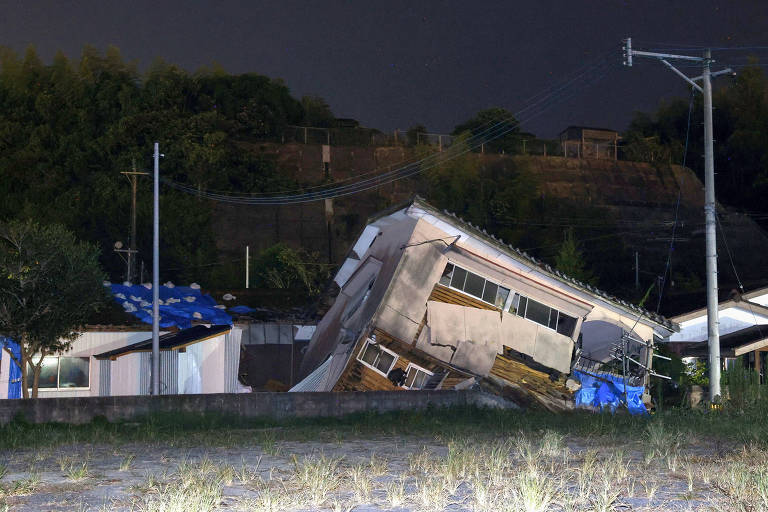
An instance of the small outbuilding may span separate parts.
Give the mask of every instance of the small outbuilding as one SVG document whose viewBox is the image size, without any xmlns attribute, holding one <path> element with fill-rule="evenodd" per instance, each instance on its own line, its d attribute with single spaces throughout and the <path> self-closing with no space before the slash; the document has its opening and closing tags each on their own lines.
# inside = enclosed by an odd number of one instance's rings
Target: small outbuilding
<svg viewBox="0 0 768 512">
<path fill-rule="evenodd" d="M 570 126 L 562 131 L 559 136 L 564 157 L 610 159 L 616 160 L 618 143 L 620 137 L 616 131 L 608 129 L 579 126 Z"/>
</svg>

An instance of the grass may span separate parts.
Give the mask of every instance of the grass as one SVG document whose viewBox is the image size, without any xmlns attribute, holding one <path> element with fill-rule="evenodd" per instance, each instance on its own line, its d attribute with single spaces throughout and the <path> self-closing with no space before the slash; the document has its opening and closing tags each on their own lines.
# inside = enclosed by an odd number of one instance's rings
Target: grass
<svg viewBox="0 0 768 512">
<path fill-rule="evenodd" d="M 356 414 L 341 418 L 298 419 L 280 422 L 267 420 L 234 418 L 221 415 L 197 414 L 152 415 L 132 422 L 108 422 L 100 419 L 84 425 L 48 424 L 30 424 L 20 418 L 0 427 L 0 450 L 52 448 L 70 443 L 89 443 L 116 446 L 129 443 L 150 444 L 164 443 L 179 448 L 204 446 L 213 447 L 260 446 L 266 455 L 279 456 L 281 442 L 313 439 L 331 442 L 336 439 L 346 439 L 377 435 L 428 435 L 438 431 L 447 439 L 498 436 L 524 432 L 544 441 L 544 453 L 557 453 L 565 436 L 620 438 L 628 432 L 645 432 L 652 449 L 661 452 L 667 449 L 670 432 L 682 437 L 699 436 L 724 439 L 745 444 L 752 442 L 764 446 L 768 443 L 768 405 L 747 410 L 732 410 L 728 408 L 717 411 L 678 409 L 667 409 L 651 417 L 634 417 L 624 414 L 594 414 L 580 411 L 558 414 L 536 411 L 520 412 L 467 407 L 395 412 L 380 414 Z"/>
<path fill-rule="evenodd" d="M 768 423 L 759 415 L 768 411 L 761 407 L 735 410 L 725 407 L 718 411 L 669 409 L 650 417 L 583 413 L 555 414 L 533 411 L 526 413 L 469 408 L 439 409 L 382 414 L 363 414 L 337 419 L 298 420 L 280 423 L 257 420 L 246 421 L 205 416 L 150 417 L 136 423 L 108 423 L 100 420 L 88 425 L 33 425 L 17 420 L 0 428 L 0 450 L 51 454 L 60 445 L 70 454 L 75 446 L 110 445 L 110 464 L 113 469 L 119 455 L 121 472 L 133 468 L 136 446 L 114 448 L 132 443 L 149 446 L 166 471 L 161 474 L 148 473 L 130 489 L 134 496 L 128 507 L 136 511 L 205 512 L 222 507 L 224 487 L 239 487 L 232 510 L 271 511 L 301 509 L 349 510 L 364 504 L 397 509 L 439 510 L 452 505 L 479 511 L 521 512 L 629 509 L 628 499 L 646 499 L 658 506 L 666 501 L 687 500 L 695 510 L 700 500 L 715 499 L 722 510 L 768 510 Z M 25 464 L 35 464 L 23 454 L 0 465 L 0 512 L 6 497 L 40 492 L 40 479 L 34 471 L 26 478 L 9 482 L 8 473 Z M 77 455 L 62 455 L 55 461 L 71 482 L 87 478 L 96 481 L 93 454 L 84 449 Z M 175 453 L 216 453 L 216 447 L 233 454 L 232 447 L 251 454 L 234 465 L 210 455 L 180 462 Z M 345 444 L 338 439 L 373 441 L 363 454 L 340 456 Z M 289 445 L 296 455 L 283 454 Z"/>
<path fill-rule="evenodd" d="M 135 455 L 131 454 L 127 454 L 129 455 L 124 456 L 121 461 L 119 467 L 119 471 L 124 472 L 129 470 L 135 458 Z"/>
</svg>

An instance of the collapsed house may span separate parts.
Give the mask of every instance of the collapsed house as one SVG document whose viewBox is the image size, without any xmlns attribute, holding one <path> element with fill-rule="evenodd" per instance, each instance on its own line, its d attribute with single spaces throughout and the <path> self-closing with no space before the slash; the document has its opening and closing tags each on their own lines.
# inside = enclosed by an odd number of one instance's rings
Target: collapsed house
<svg viewBox="0 0 768 512">
<path fill-rule="evenodd" d="M 417 197 L 411 204 L 370 220 L 332 281 L 339 287 L 335 301 L 318 325 L 304 357 L 300 374 L 303 379 L 290 391 L 347 391 L 437 389 L 460 389 L 477 384 L 521 405 L 537 404 L 555 410 L 572 407 L 573 396 L 564 383 L 575 367 L 589 374 L 593 365 L 611 361 L 616 340 L 629 339 L 637 341 L 633 359 L 650 369 L 654 339 L 669 336 L 675 329 L 674 323 L 560 273 L 451 214 L 442 212 Z"/>
</svg>

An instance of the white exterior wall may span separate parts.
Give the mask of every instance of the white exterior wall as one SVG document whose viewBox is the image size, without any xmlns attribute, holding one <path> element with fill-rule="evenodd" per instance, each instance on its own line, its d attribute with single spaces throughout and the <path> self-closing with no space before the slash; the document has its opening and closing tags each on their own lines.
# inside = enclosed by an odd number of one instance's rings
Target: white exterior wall
<svg viewBox="0 0 768 512">
<path fill-rule="evenodd" d="M 751 311 L 736 307 L 732 307 L 720 311 L 718 316 L 719 320 L 719 331 L 721 336 L 744 329 L 751 326 L 768 323 L 768 317 Z M 676 342 L 706 341 L 708 334 L 707 317 L 705 312 L 702 316 L 689 320 L 680 323 L 680 332 L 672 334 L 667 341 Z"/>
<path fill-rule="evenodd" d="M 140 395 L 140 377 L 141 357 L 142 353 L 138 352 L 122 356 L 111 362 L 111 379 L 110 383 L 112 396 Z"/>
<path fill-rule="evenodd" d="M 69 350 L 59 355 L 63 357 L 89 357 L 89 388 L 72 390 L 64 389 L 38 389 L 39 398 L 97 396 L 99 392 L 100 364 L 92 355 L 115 349 L 147 339 L 152 333 L 148 331 L 109 332 L 105 331 L 87 331 L 76 339 Z M 115 362 L 113 361 L 111 383 L 114 383 Z M 118 388 L 112 387 L 112 395 L 116 394 L 114 390 L 121 388 L 118 383 Z M 121 393 L 125 394 L 135 394 L 133 393 Z M 135 388 L 138 389 L 138 382 Z"/>
<path fill-rule="evenodd" d="M 8 393 L 10 374 L 10 368 L 11 354 L 3 347 L 0 351 L 0 399 L 8 399 Z"/>
<path fill-rule="evenodd" d="M 203 343 L 197 343 L 186 347 L 185 352 L 180 352 L 178 358 L 179 371 L 178 372 L 178 394 L 198 394 L 202 393 L 202 361 Z"/>
<path fill-rule="evenodd" d="M 750 299 L 749 300 L 749 301 L 760 305 L 766 307 L 768 307 L 768 293 L 767 293 L 755 297 Z"/>
<path fill-rule="evenodd" d="M 226 386 L 226 374 L 225 370 L 226 366 L 225 351 L 225 334 L 196 344 L 201 346 L 201 363 L 202 393 L 223 393 L 227 391 Z"/>
</svg>

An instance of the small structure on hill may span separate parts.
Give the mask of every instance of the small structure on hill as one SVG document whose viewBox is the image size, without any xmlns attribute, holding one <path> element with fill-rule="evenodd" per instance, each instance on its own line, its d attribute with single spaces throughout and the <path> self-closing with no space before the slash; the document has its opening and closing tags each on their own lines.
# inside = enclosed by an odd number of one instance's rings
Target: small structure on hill
<svg viewBox="0 0 768 512">
<path fill-rule="evenodd" d="M 419 198 L 405 206 L 377 216 L 365 227 L 334 279 L 339 295 L 317 326 L 302 364 L 303 380 L 290 391 L 339 391 L 461 389 L 478 385 L 524 406 L 537 405 L 556 411 L 573 407 L 573 394 L 564 384 L 585 353 L 595 362 L 610 362 L 614 343 L 630 336 L 641 349 L 633 357 L 650 369 L 654 337 L 667 337 L 677 327 L 666 319 L 570 278 L 449 213 L 438 210 Z M 580 370 L 586 374 L 591 370 L 582 364 Z"/>
<path fill-rule="evenodd" d="M 602 128 L 594 128 L 579 126 L 570 126 L 562 131 L 559 136 L 562 147 L 563 155 L 567 157 L 584 158 L 608 159 L 617 160 L 617 148 L 620 137 L 616 131 Z"/>
</svg>

